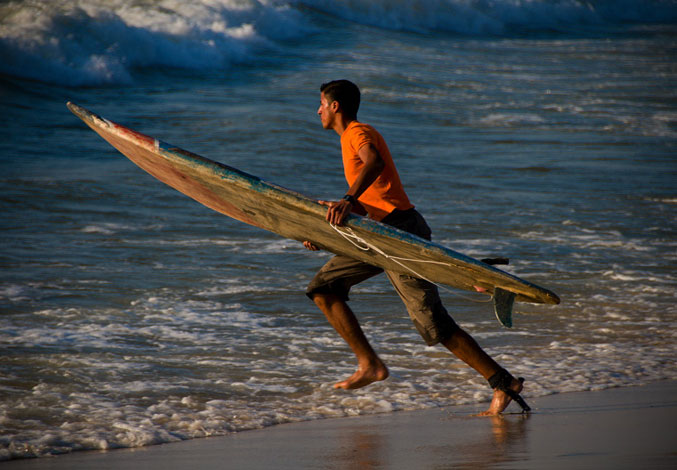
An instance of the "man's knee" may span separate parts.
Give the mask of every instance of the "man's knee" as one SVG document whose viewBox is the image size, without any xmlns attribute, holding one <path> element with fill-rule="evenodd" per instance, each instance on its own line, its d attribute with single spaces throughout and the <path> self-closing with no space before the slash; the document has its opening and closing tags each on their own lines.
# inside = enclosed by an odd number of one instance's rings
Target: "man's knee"
<svg viewBox="0 0 677 470">
<path fill-rule="evenodd" d="M 337 302 L 344 301 L 341 297 L 336 294 L 330 293 L 314 292 L 311 297 L 314 303 L 321 309 L 329 308 Z"/>
<path fill-rule="evenodd" d="M 473 339 L 464 330 L 457 325 L 455 325 L 455 328 L 448 329 L 445 335 L 441 338 L 439 342 L 450 350 L 454 350 L 460 346 L 460 342 L 465 339 L 469 338 Z"/>
<path fill-rule="evenodd" d="M 317 306 L 321 308 L 326 305 L 327 305 L 328 301 L 327 299 L 328 295 L 329 294 L 316 293 L 311 294 L 313 295 L 309 295 L 313 301 Z"/>
</svg>

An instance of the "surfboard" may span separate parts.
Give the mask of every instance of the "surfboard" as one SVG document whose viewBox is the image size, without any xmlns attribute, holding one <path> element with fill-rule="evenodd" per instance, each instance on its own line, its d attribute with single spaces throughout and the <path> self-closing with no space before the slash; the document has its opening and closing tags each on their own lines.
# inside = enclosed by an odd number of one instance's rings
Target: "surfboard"
<svg viewBox="0 0 677 470">
<path fill-rule="evenodd" d="M 422 278 L 432 282 L 474 292 L 483 291 L 493 296 L 496 315 L 504 325 L 510 328 L 513 302 L 557 304 L 561 301 L 554 292 L 436 243 L 365 217 L 351 214 L 340 227 L 329 224 L 325 219 L 327 209 L 317 201 L 224 164 L 213 161 L 105 119 L 69 101 L 67 107 L 104 139 L 138 166 L 159 180 L 208 207 L 237 220 L 301 242 L 306 240 L 329 252 L 348 256 L 385 269 Z"/>
</svg>

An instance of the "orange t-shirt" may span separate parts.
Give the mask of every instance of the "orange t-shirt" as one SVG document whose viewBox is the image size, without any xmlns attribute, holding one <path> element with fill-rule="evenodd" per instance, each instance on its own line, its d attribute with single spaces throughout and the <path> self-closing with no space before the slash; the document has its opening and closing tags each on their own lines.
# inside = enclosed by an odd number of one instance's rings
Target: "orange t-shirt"
<svg viewBox="0 0 677 470">
<path fill-rule="evenodd" d="M 404 190 L 391 155 L 384 139 L 374 128 L 367 124 L 352 121 L 341 136 L 341 143 L 344 171 L 349 187 L 356 180 L 364 165 L 358 154 L 361 147 L 367 144 L 373 144 L 385 163 L 383 171 L 377 178 L 358 199 L 367 211 L 370 218 L 380 221 L 395 209 L 404 210 L 414 208 Z"/>
</svg>

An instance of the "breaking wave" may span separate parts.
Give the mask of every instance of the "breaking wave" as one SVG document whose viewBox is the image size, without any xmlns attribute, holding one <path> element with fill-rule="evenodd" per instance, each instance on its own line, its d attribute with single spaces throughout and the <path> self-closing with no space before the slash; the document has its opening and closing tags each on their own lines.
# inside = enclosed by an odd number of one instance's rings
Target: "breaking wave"
<svg viewBox="0 0 677 470">
<path fill-rule="evenodd" d="M 507 35 L 529 31 L 576 31 L 581 28 L 630 23 L 655 22 L 674 23 L 677 19 L 677 2 L 670 0 L 641 1 L 523 0 L 431 0 L 414 2 L 386 0 L 312 0 L 298 1 L 252 0 L 204 0 L 189 2 L 174 0 L 78 0 L 60 3 L 46 0 L 28 2 L 14 1 L 0 6 L 0 73 L 69 86 L 85 86 L 129 83 L 133 81 L 133 69 L 139 67 L 172 67 L 193 70 L 228 69 L 239 65 L 258 63 L 267 52 L 280 48 L 286 40 L 305 38 L 320 30 L 316 19 L 318 14 L 340 21 L 346 20 L 381 28 L 430 33 L 436 31 L 468 35 Z"/>
</svg>

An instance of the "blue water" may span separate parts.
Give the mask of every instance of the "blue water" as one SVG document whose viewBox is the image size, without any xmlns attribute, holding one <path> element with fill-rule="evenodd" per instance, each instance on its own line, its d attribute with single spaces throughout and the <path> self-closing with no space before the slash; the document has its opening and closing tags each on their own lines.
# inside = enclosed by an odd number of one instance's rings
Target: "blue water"
<svg viewBox="0 0 677 470">
<path fill-rule="evenodd" d="M 57 5 L 46 0 L 0 4 L 0 267 L 0 459 L 153 444 L 240 431 L 285 422 L 471 403 L 482 409 L 491 395 L 487 383 L 440 347 L 425 347 L 384 277 L 356 287 L 352 304 L 377 350 L 392 369 L 391 379 L 354 392 L 335 392 L 330 385 L 354 371 L 352 354 L 303 294 L 305 285 L 329 255 L 306 252 L 300 245 L 214 213 L 151 178 L 111 148 L 64 107 L 68 99 L 116 122 L 319 199 L 339 198 L 345 189 L 336 134 L 322 130 L 317 114 L 319 84 L 333 78 L 351 78 L 363 88 L 362 120 L 376 126 L 388 141 L 411 199 L 428 220 L 435 240 L 470 256 L 504 255 L 512 259 L 509 271 L 556 291 L 564 302 L 559 306 L 518 304 L 513 330 L 502 329 L 482 297 L 444 290 L 444 302 L 456 320 L 508 369 L 527 378 L 525 396 L 635 385 L 675 377 L 677 223 L 677 4 L 673 1 L 498 1 L 349 2 L 165 1 L 79 0 Z"/>
</svg>

